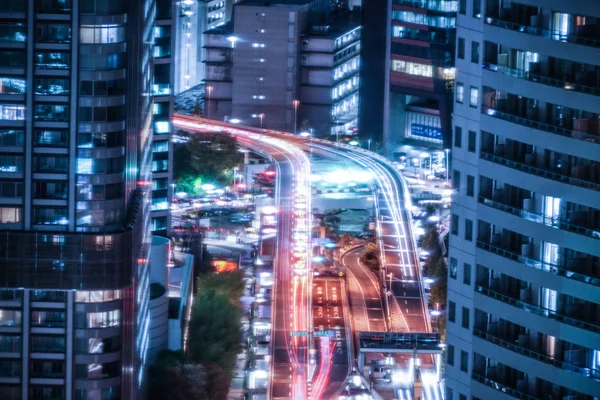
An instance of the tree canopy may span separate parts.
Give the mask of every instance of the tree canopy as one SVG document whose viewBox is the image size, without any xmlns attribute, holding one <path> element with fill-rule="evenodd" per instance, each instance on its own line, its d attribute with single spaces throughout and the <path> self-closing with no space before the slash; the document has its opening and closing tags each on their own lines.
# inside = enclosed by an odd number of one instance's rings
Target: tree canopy
<svg viewBox="0 0 600 400">
<path fill-rule="evenodd" d="M 202 183 L 215 182 L 225 183 L 230 179 L 234 168 L 240 165 L 243 161 L 243 155 L 239 150 L 238 144 L 232 136 L 222 133 L 213 133 L 215 134 L 197 135 L 191 135 L 185 144 L 175 144 L 174 151 L 174 174 L 180 185 L 191 186 L 190 188 L 183 188 L 190 192 L 197 191 L 197 182 L 199 176 Z"/>
</svg>

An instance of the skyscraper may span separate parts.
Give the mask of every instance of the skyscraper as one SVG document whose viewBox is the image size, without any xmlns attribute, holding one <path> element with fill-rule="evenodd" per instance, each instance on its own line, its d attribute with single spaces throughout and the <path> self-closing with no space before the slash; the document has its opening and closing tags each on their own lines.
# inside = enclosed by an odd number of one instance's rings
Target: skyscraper
<svg viewBox="0 0 600 400">
<path fill-rule="evenodd" d="M 457 69 L 454 110 L 453 167 L 454 203 L 452 208 L 449 262 L 447 325 L 447 399 L 600 399 L 600 148 L 600 13 L 597 2 L 581 0 L 461 0 L 459 4 L 457 39 Z"/>
<path fill-rule="evenodd" d="M 140 397 L 148 338 L 148 249 L 150 238 L 150 220 L 153 51 L 154 1 L 92 0 L 0 1 L 0 288 L 0 399 L 135 399 Z"/>
</svg>

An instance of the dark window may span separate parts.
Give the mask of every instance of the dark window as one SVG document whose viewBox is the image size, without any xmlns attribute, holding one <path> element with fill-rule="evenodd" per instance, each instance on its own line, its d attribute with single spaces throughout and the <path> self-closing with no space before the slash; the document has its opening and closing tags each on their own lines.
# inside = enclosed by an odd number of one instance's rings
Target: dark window
<svg viewBox="0 0 600 400">
<path fill-rule="evenodd" d="M 464 59 L 465 55 L 465 39 L 459 37 L 457 43 L 457 57 L 460 59 Z"/>
<path fill-rule="evenodd" d="M 479 58 L 480 60 L 479 51 L 480 46 L 479 42 L 475 41 L 472 41 L 471 44 L 471 62 L 474 63 L 479 64 Z"/>
<path fill-rule="evenodd" d="M 458 235 L 459 229 L 459 220 L 458 215 L 454 214 L 452 214 L 451 217 L 451 233 L 454 235 Z"/>
<path fill-rule="evenodd" d="M 447 349 L 447 364 L 450 365 L 454 365 L 454 361 L 455 351 L 454 345 L 448 344 Z"/>
<path fill-rule="evenodd" d="M 449 270 L 448 268 L 449 277 L 453 279 L 456 279 L 457 275 L 457 261 L 455 258 L 451 257 L 450 256 L 449 265 Z"/>
<path fill-rule="evenodd" d="M 465 263 L 463 265 L 463 283 L 467 285 L 470 285 L 471 283 L 471 264 Z"/>
<path fill-rule="evenodd" d="M 481 0 L 473 0 L 473 17 L 476 18 L 481 18 Z"/>
<path fill-rule="evenodd" d="M 468 372 L 468 363 L 469 365 L 468 358 L 468 353 L 464 351 L 461 350 L 461 368 L 460 366 L 461 371 L 466 372 Z"/>
<path fill-rule="evenodd" d="M 469 241 L 472 241 L 473 237 L 473 221 L 469 219 L 465 219 L 465 239 Z"/>
<path fill-rule="evenodd" d="M 449 321 L 454 323 L 455 321 L 456 305 L 453 301 L 449 301 L 448 304 L 448 319 Z"/>
<path fill-rule="evenodd" d="M 459 0 L 459 13 L 465 15 L 466 15 L 467 5 L 467 0 Z"/>
<path fill-rule="evenodd" d="M 455 132 L 454 141 L 454 146 L 458 148 L 461 148 L 462 144 L 462 128 L 458 126 L 455 126 L 455 129 L 454 134 Z"/>
<path fill-rule="evenodd" d="M 476 132 L 474 131 L 469 131 L 468 134 L 468 148 L 467 150 L 474 153 L 476 150 Z"/>
<path fill-rule="evenodd" d="M 462 322 L 461 324 L 463 328 L 468 329 L 470 328 L 470 311 L 468 308 L 464 307 L 462 307 Z"/>
<path fill-rule="evenodd" d="M 25 67 L 26 61 L 25 52 L 21 50 L 2 50 L 0 53 L 0 67 Z"/>
<path fill-rule="evenodd" d="M 462 394 L 459 394 L 459 400 L 467 400 L 467 399 L 466 395 Z"/>
<path fill-rule="evenodd" d="M 452 187 L 458 192 L 460 192 L 461 182 L 460 177 L 461 179 L 460 173 L 461 172 L 457 170 L 453 170 L 452 181 Z"/>
<path fill-rule="evenodd" d="M 467 196 L 472 197 L 474 197 L 474 176 L 470 175 L 467 175 Z"/>
<path fill-rule="evenodd" d="M 91 81 L 81 81 L 80 84 L 80 95 L 93 95 L 93 82 Z"/>
</svg>

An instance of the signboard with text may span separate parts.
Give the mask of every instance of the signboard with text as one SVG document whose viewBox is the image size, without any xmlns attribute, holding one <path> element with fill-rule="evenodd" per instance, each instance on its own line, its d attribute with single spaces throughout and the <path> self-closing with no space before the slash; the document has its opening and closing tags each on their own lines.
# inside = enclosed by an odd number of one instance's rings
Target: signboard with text
<svg viewBox="0 0 600 400">
<path fill-rule="evenodd" d="M 440 127 L 435 127 L 412 123 L 411 128 L 410 134 L 412 137 L 425 139 L 428 140 L 443 141 L 442 130 Z"/>
</svg>

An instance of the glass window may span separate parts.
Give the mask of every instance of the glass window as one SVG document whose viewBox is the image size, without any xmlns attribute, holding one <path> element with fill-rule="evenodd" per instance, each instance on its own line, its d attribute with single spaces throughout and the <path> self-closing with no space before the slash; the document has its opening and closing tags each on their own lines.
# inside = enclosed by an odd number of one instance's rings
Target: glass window
<svg viewBox="0 0 600 400">
<path fill-rule="evenodd" d="M 0 377 L 17 377 L 17 378 L 21 376 L 21 361 L 4 360 L 0 360 Z"/>
<path fill-rule="evenodd" d="M 7 77 L 0 77 L 0 94 L 6 95 L 7 94 L 24 94 L 26 90 L 26 80 L 21 78 Z"/>
<path fill-rule="evenodd" d="M 38 23 L 36 27 L 36 39 L 38 42 L 49 43 L 70 43 L 71 39 L 71 28 L 69 24 L 53 23 Z"/>
<path fill-rule="evenodd" d="M 465 263 L 463 265 L 463 283 L 467 285 L 470 285 L 471 283 L 471 264 Z"/>
<path fill-rule="evenodd" d="M 457 82 L 456 85 L 456 102 L 462 104 L 464 100 L 464 84 L 460 82 Z"/>
<path fill-rule="evenodd" d="M 71 0 L 37 0 L 37 12 L 46 13 L 67 13 L 71 11 Z"/>
<path fill-rule="evenodd" d="M 454 361 L 455 351 L 454 345 L 448 344 L 447 347 L 447 364 L 450 365 L 454 365 Z"/>
<path fill-rule="evenodd" d="M 19 146 L 19 147 L 24 145 L 24 130 L 4 129 L 0 129 L 0 146 L 5 146 L 10 147 L 15 146 Z"/>
<path fill-rule="evenodd" d="M 469 219 L 465 219 L 465 240 L 472 241 L 473 237 L 473 221 Z"/>
<path fill-rule="evenodd" d="M 33 160 L 34 162 L 34 172 L 43 173 L 64 173 L 68 172 L 68 156 L 48 155 L 36 155 Z"/>
<path fill-rule="evenodd" d="M 476 150 L 476 132 L 474 131 L 469 131 L 468 134 L 468 148 L 467 150 L 474 153 Z"/>
<path fill-rule="evenodd" d="M 0 42 L 25 42 L 27 37 L 26 38 L 26 33 L 27 29 L 24 23 L 9 21 L 5 22 L 0 22 Z"/>
<path fill-rule="evenodd" d="M 84 44 L 96 44 L 117 43 L 125 41 L 125 35 L 126 31 L 124 25 L 82 25 L 80 28 L 80 41 Z"/>
<path fill-rule="evenodd" d="M 467 4 L 467 0 L 459 0 L 459 13 L 465 15 L 466 15 Z"/>
<path fill-rule="evenodd" d="M 66 340 L 64 336 L 41 336 L 33 335 L 31 338 L 31 351 L 43 353 L 61 353 L 65 351 L 66 345 Z"/>
<path fill-rule="evenodd" d="M 451 214 L 451 233 L 454 235 L 458 235 L 459 229 L 459 220 L 458 215 L 454 214 Z"/>
<path fill-rule="evenodd" d="M 479 64 L 480 55 L 479 52 L 480 47 L 480 43 L 476 41 L 472 41 L 471 44 L 471 62 L 474 63 Z"/>
<path fill-rule="evenodd" d="M 100 312 L 95 312 L 87 313 L 87 315 L 83 315 L 84 319 L 83 321 L 78 317 L 78 328 L 103 328 L 119 326 L 121 325 L 121 310 L 112 310 L 114 311 Z"/>
<path fill-rule="evenodd" d="M 467 175 L 467 185 L 466 192 L 467 196 L 472 197 L 474 197 L 474 176 L 470 175 Z"/>
<path fill-rule="evenodd" d="M 18 104 L 0 104 L 0 120 L 25 120 L 25 106 Z"/>
<path fill-rule="evenodd" d="M 35 52 L 35 67 L 41 69 L 68 69 L 70 66 L 70 54 L 67 52 L 60 52 L 55 51 L 51 52 Z"/>
<path fill-rule="evenodd" d="M 26 58 L 24 50 L 0 50 L 0 67 L 19 68 L 23 68 L 26 64 Z"/>
<path fill-rule="evenodd" d="M 75 296 L 75 302 L 82 303 L 96 303 L 107 302 L 120 299 L 122 298 L 122 294 L 121 290 L 106 290 L 104 291 L 76 291 Z M 100 237 L 104 239 L 109 238 L 112 240 L 112 236 L 105 237 Z M 106 247 L 103 249 L 106 250 Z"/>
<path fill-rule="evenodd" d="M 12 335 L 0 335 L 0 352 L 22 352 L 21 343 L 21 337 Z"/>
<path fill-rule="evenodd" d="M 23 170 L 24 157 L 15 155 L 5 154 L 0 154 L 0 172 L 22 172 Z"/>
<path fill-rule="evenodd" d="M 65 181 L 34 181 L 34 197 L 42 199 L 49 199 L 66 200 L 68 197 L 68 183 Z"/>
<path fill-rule="evenodd" d="M 461 368 L 460 366 L 461 371 L 466 372 L 468 372 L 468 353 L 466 352 L 461 350 Z"/>
<path fill-rule="evenodd" d="M 433 66 L 431 65 L 417 63 L 400 60 L 392 60 L 392 65 L 391 70 L 395 72 L 399 72 L 408 74 L 413 75 L 425 77 L 433 77 Z"/>
<path fill-rule="evenodd" d="M 469 308 L 463 307 L 462 308 L 462 322 L 461 324 L 463 328 L 468 329 L 470 328 L 470 312 Z"/>
<path fill-rule="evenodd" d="M 465 55 L 465 39 L 459 37 L 457 43 L 457 57 L 460 59 L 464 59 Z"/>
<path fill-rule="evenodd" d="M 42 95 L 68 95 L 70 91 L 70 83 L 68 79 L 58 78 L 35 78 L 35 94 Z"/>
<path fill-rule="evenodd" d="M 470 96 L 469 103 L 470 107 L 475 108 L 477 108 L 478 104 L 478 99 L 479 91 L 477 87 L 473 87 L 473 85 L 470 89 Z"/>
<path fill-rule="evenodd" d="M 458 126 L 455 126 L 454 135 L 454 146 L 458 148 L 461 148 L 462 144 L 462 128 Z"/>
<path fill-rule="evenodd" d="M 34 133 L 34 142 L 36 146 L 64 147 L 68 145 L 68 131 L 44 130 L 36 130 Z"/>
<path fill-rule="evenodd" d="M 36 327 L 54 327 L 52 328 L 61 327 L 65 327 L 66 319 L 66 315 L 64 311 L 46 310 L 48 311 L 35 310 L 31 310 L 31 326 Z"/>
<path fill-rule="evenodd" d="M 473 17 L 476 18 L 481 18 L 481 0 L 473 0 Z"/>
<path fill-rule="evenodd" d="M 20 310 L 4 309 L 0 309 L 0 326 L 5 327 L 21 327 L 21 320 L 22 314 Z"/>
<path fill-rule="evenodd" d="M 0 224 L 8 224 L 21 223 L 23 220 L 23 209 L 20 207 L 8 207 L 0 207 Z"/>
<path fill-rule="evenodd" d="M 35 386 L 31 385 L 33 386 L 29 386 L 30 390 L 30 399 L 51 400 L 57 399 L 61 399 L 65 398 L 65 388 L 62 386 Z"/>
<path fill-rule="evenodd" d="M 31 361 L 31 366 L 30 371 L 31 377 L 36 378 L 65 378 L 65 360 L 41 360 L 35 359 Z"/>
<path fill-rule="evenodd" d="M 453 301 L 449 301 L 448 304 L 448 320 L 451 322 L 455 322 L 456 306 L 456 305 Z"/>
<path fill-rule="evenodd" d="M 456 191 L 460 193 L 461 185 L 461 178 L 460 171 L 456 170 L 453 170 L 452 179 L 452 186 Z"/>
<path fill-rule="evenodd" d="M 454 257 L 450 257 L 449 263 L 449 267 L 448 274 L 449 272 L 449 277 L 453 279 L 456 279 L 457 275 L 457 261 Z"/>
<path fill-rule="evenodd" d="M 167 218 L 165 217 L 155 217 L 157 218 L 152 218 L 151 225 L 151 231 L 167 230 Z"/>
<path fill-rule="evenodd" d="M 62 122 L 67 122 L 69 119 L 69 106 L 65 105 L 55 104 L 36 104 L 34 110 L 34 116 L 35 120 L 41 121 Z"/>
<path fill-rule="evenodd" d="M 108 353 L 117 351 L 121 349 L 121 336 L 113 336 L 115 337 L 103 338 L 90 338 L 76 339 L 75 345 L 75 349 L 76 353 L 81 354 L 97 354 Z"/>
<path fill-rule="evenodd" d="M 68 225 L 68 211 L 66 207 L 34 207 L 33 212 L 33 224 L 54 225 Z"/>
</svg>

